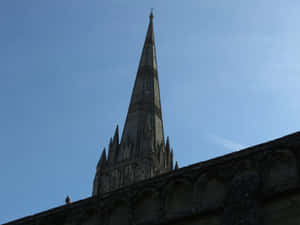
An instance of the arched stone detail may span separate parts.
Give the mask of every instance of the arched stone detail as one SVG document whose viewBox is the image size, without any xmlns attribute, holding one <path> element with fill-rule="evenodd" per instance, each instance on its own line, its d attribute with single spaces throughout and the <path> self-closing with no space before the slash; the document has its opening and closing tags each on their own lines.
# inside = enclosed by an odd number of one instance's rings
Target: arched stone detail
<svg viewBox="0 0 300 225">
<path fill-rule="evenodd" d="M 261 219 L 259 201 L 258 201 L 261 188 L 261 178 L 257 172 L 253 170 L 247 170 L 239 172 L 234 176 L 226 193 L 226 196 L 224 202 L 224 211 L 221 224 L 224 225 L 240 224 L 247 225 L 257 225 L 261 224 Z"/>
<path fill-rule="evenodd" d="M 177 179 L 172 182 L 168 184 L 165 194 L 165 209 L 167 213 L 171 213 L 183 211 L 192 208 L 193 204 L 193 186 L 191 182 L 187 179 Z"/>
<path fill-rule="evenodd" d="M 197 206 L 200 206 L 201 201 L 208 179 L 206 174 L 203 174 L 197 178 L 195 183 L 194 184 L 194 188 L 193 192 L 194 200 Z"/>
<path fill-rule="evenodd" d="M 150 188 L 152 189 L 147 189 L 137 194 L 134 204 L 134 220 L 136 224 L 154 220 L 155 219 L 159 216 L 160 210 L 160 193 L 154 189 Z"/>
<path fill-rule="evenodd" d="M 94 215 L 87 217 L 89 219 L 82 221 L 82 223 L 80 224 L 85 225 L 102 225 L 102 223 L 98 220 L 100 220 L 99 215 Z"/>
<path fill-rule="evenodd" d="M 113 205 L 109 208 L 108 213 L 108 215 L 106 223 L 108 225 L 129 225 L 130 208 L 128 202 L 127 202 L 123 200 L 119 200 L 121 201 L 117 201 L 113 202 Z"/>
<path fill-rule="evenodd" d="M 223 203 L 226 189 L 225 185 L 222 179 L 217 176 L 213 177 L 211 177 L 206 174 L 200 176 L 195 183 L 194 188 L 194 199 L 195 203 L 198 208 L 214 208 L 219 206 Z"/>
<path fill-rule="evenodd" d="M 225 187 L 224 183 L 220 180 L 216 178 L 212 178 L 208 180 L 201 197 L 201 203 L 202 207 L 212 208 L 216 207 L 221 206 L 224 200 L 225 194 Z"/>
<path fill-rule="evenodd" d="M 66 225 L 103 225 L 103 224 L 100 212 L 100 208 L 96 207 L 89 207 L 87 208 L 81 208 L 73 209 L 75 210 L 70 212 L 70 211 L 64 214 L 64 220 L 60 219 L 62 218 L 60 216 L 59 223 Z M 44 224 L 50 224 L 48 225 L 54 224 L 52 225 L 57 224 L 58 220 L 57 220 L 53 223 L 50 221 L 46 221 L 48 222 Z"/>
<path fill-rule="evenodd" d="M 257 170 L 258 164 L 259 163 L 255 161 L 257 160 L 251 160 L 243 158 L 244 159 L 240 159 L 232 161 L 232 163 L 229 163 L 219 166 L 217 170 L 217 176 L 223 180 L 228 181 L 233 179 L 236 174 L 236 172 L 248 171 L 251 170 Z"/>
<path fill-rule="evenodd" d="M 297 160 L 293 152 L 287 149 L 283 149 L 275 151 L 269 152 L 263 161 L 264 165 L 264 182 L 263 184 L 264 190 L 277 189 L 283 187 L 287 188 L 294 185 L 298 182 L 298 177 Z"/>
</svg>

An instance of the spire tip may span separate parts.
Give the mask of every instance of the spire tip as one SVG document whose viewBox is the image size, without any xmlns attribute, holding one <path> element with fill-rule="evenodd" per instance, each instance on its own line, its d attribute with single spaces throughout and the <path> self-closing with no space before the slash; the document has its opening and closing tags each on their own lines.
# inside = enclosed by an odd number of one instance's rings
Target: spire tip
<svg viewBox="0 0 300 225">
<path fill-rule="evenodd" d="M 151 21 L 152 21 L 154 16 L 153 13 L 153 8 L 151 8 L 150 15 L 151 16 L 149 16 Z"/>
</svg>

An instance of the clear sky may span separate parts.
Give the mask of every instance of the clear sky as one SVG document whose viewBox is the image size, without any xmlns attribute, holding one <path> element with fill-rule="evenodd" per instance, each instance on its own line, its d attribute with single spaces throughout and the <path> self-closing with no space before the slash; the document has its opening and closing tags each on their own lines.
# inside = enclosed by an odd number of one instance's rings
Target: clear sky
<svg viewBox="0 0 300 225">
<path fill-rule="evenodd" d="M 227 0 L 180 1 L 172 0 L 149 1 L 133 0 L 129 1 L 121 0 L 100 1 L 96 0 L 53 0 L 49 1 L 31 0 L 0 0 L 0 7 L 0 175 L 1 179 L 0 204 L 0 224 L 64 204 L 67 193 L 73 202 L 90 196 L 97 162 L 103 148 L 107 146 L 117 124 L 123 127 L 148 23 L 150 8 L 154 8 L 154 24 L 165 135 L 169 137 L 180 167 L 222 155 L 285 135 L 299 130 L 300 120 L 299 88 L 300 84 L 300 28 L 300 0 L 253 0 L 249 1 Z"/>
</svg>

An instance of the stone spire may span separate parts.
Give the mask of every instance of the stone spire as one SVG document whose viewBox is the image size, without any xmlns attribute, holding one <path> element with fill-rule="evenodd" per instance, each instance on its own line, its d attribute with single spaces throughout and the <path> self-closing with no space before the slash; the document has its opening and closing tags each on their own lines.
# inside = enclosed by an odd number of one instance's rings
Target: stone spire
<svg viewBox="0 0 300 225">
<path fill-rule="evenodd" d="M 153 24 L 153 14 L 151 11 L 150 20 L 144 45 L 139 65 L 128 112 L 121 140 L 121 145 L 129 141 L 138 146 L 136 155 L 146 155 L 151 152 L 159 145 L 163 144 L 164 138 L 162 118 L 160 98 L 156 57 L 156 52 L 154 39 Z"/>
<path fill-rule="evenodd" d="M 164 136 L 160 97 L 160 92 L 158 78 L 156 55 L 153 26 L 153 14 L 151 11 L 150 19 L 142 53 L 139 64 L 125 124 L 120 142 L 119 141 L 119 132 L 117 127 L 113 138 L 110 139 L 107 160 L 105 150 L 104 150 L 98 164 L 94 181 L 93 191 L 93 195 L 97 195 L 117 189 L 140 180 L 146 179 L 165 172 L 171 171 L 173 167 L 173 151 L 170 147 L 169 138 L 165 141 Z"/>
</svg>

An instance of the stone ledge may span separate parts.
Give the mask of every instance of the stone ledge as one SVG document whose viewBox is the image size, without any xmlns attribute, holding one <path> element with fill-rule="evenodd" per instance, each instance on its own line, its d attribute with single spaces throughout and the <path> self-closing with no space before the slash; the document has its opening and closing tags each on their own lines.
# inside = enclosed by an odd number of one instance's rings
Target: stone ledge
<svg viewBox="0 0 300 225">
<path fill-rule="evenodd" d="M 219 157 L 198 163 L 167 173 L 158 176 L 147 180 L 141 181 L 126 187 L 99 196 L 87 198 L 76 202 L 58 207 L 33 215 L 3 224 L 3 225 L 22 224 L 38 225 L 41 219 L 51 217 L 64 217 L 75 212 L 81 211 L 83 214 L 92 209 L 98 210 L 100 211 L 103 206 L 119 199 L 121 196 L 128 199 L 134 198 L 135 194 L 145 188 L 153 187 L 160 190 L 168 183 L 182 177 L 195 177 L 202 173 L 209 172 L 218 169 L 220 166 L 225 165 L 227 170 L 234 170 L 230 165 L 235 165 L 239 162 L 245 159 L 247 160 L 251 160 L 253 155 L 257 155 L 257 153 L 265 155 L 269 152 L 282 148 L 284 149 L 299 150 L 300 148 L 300 132 L 296 132 L 296 133 L 268 142 L 254 146 L 235 152 Z M 299 183 L 294 183 L 291 185 L 286 185 L 274 187 L 274 189 L 270 189 L 266 192 L 263 192 L 260 198 L 264 201 L 274 198 L 278 195 L 291 193 L 295 191 L 299 191 L 300 189 Z M 210 209 L 203 207 L 205 208 L 193 208 L 183 213 L 180 217 L 184 218 L 188 216 L 199 215 L 208 211 L 213 211 L 218 209 Z M 167 221 L 171 221 L 175 218 L 171 216 L 172 217 L 164 217 L 157 221 L 157 223 L 164 223 Z"/>
</svg>

